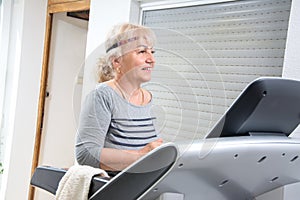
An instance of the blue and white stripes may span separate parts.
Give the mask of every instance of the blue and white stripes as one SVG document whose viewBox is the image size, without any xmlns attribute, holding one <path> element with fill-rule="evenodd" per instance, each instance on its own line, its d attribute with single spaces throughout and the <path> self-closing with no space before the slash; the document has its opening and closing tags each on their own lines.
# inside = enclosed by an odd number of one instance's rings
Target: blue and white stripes
<svg viewBox="0 0 300 200">
<path fill-rule="evenodd" d="M 138 118 L 134 119 L 116 118 L 112 119 L 111 122 L 108 133 L 108 138 L 107 142 L 111 143 L 114 145 L 118 146 L 119 148 L 130 147 L 142 147 L 157 138 L 157 137 L 154 126 L 153 121 L 156 118 L 149 117 L 151 118 Z"/>
</svg>

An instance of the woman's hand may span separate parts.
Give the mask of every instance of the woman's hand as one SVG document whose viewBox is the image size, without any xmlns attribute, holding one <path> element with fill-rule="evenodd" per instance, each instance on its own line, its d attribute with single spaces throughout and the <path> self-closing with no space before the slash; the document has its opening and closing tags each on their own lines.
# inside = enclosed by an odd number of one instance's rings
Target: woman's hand
<svg viewBox="0 0 300 200">
<path fill-rule="evenodd" d="M 163 143 L 163 140 L 160 138 L 156 140 L 147 144 L 144 148 L 143 148 L 138 151 L 142 154 L 145 154 L 151 151 L 159 146 Z"/>
<path fill-rule="evenodd" d="M 103 148 L 101 152 L 100 161 L 100 168 L 105 170 L 116 171 L 120 171 L 124 169 L 131 164 L 143 156 L 159 146 L 163 143 L 163 139 L 158 139 L 154 141 L 149 143 L 143 148 L 139 150 L 124 150 L 108 148 Z"/>
</svg>

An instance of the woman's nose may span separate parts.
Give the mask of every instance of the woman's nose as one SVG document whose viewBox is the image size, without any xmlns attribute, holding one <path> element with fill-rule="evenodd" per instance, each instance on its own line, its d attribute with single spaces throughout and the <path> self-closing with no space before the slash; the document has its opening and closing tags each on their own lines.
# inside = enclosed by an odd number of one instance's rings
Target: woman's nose
<svg viewBox="0 0 300 200">
<path fill-rule="evenodd" d="M 149 49 L 147 51 L 147 57 L 146 62 L 151 63 L 155 63 L 155 58 L 153 52 L 153 50 Z"/>
</svg>

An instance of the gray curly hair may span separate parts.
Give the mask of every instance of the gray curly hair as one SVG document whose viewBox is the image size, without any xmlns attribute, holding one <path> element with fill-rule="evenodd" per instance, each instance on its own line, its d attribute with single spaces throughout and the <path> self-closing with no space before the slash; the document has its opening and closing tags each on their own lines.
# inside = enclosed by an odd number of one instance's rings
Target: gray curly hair
<svg viewBox="0 0 300 200">
<path fill-rule="evenodd" d="M 156 39 L 154 34 L 149 28 L 139 25 L 128 23 L 124 23 L 115 26 L 108 32 L 107 38 L 105 43 L 106 55 L 99 59 L 98 64 L 98 68 L 97 72 L 98 78 L 98 82 L 104 82 L 110 80 L 114 78 L 116 73 L 112 63 L 113 59 L 121 56 L 131 51 L 137 47 L 137 43 L 145 41 L 151 45 L 154 45 Z"/>
</svg>

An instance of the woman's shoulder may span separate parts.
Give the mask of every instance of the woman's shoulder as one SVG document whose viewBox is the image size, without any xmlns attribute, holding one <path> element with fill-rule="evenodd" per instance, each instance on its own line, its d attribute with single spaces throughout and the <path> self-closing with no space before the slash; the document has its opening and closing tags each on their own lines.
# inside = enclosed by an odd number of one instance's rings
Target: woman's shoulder
<svg viewBox="0 0 300 200">
<path fill-rule="evenodd" d="M 113 92 L 114 91 L 110 91 L 113 90 L 108 85 L 103 82 L 96 85 L 94 89 L 93 89 L 86 95 L 85 100 L 86 104 L 90 104 L 92 105 L 96 103 L 98 104 L 101 103 L 101 104 L 103 103 L 108 105 L 112 103 L 113 95 L 112 96 Z"/>
<path fill-rule="evenodd" d="M 110 85 L 106 82 L 100 82 L 102 83 L 98 83 L 95 88 L 94 91 L 98 93 L 111 93 L 112 91 L 112 89 Z"/>
<path fill-rule="evenodd" d="M 100 97 L 104 99 L 106 99 L 112 96 L 113 95 L 111 95 L 113 91 L 112 91 L 111 87 L 104 82 L 100 83 L 98 83 L 95 87 L 95 88 L 90 91 L 87 95 L 87 98 L 92 97 L 98 97 L 98 98 Z"/>
</svg>

